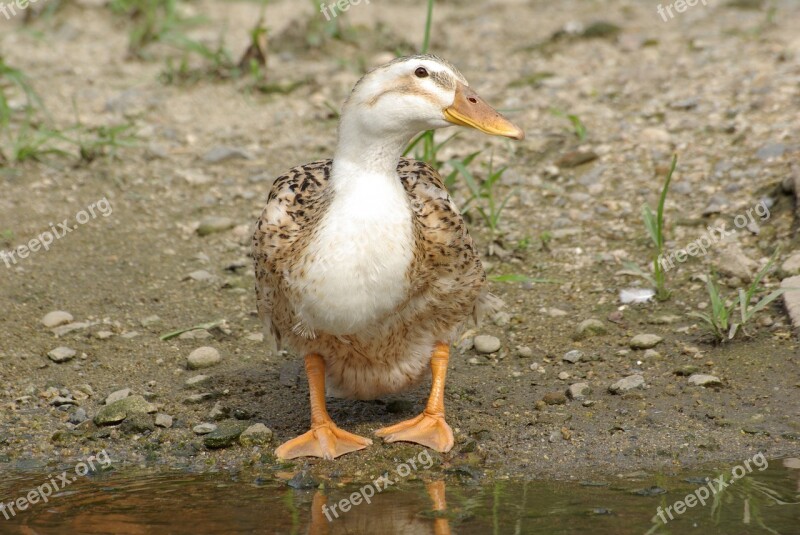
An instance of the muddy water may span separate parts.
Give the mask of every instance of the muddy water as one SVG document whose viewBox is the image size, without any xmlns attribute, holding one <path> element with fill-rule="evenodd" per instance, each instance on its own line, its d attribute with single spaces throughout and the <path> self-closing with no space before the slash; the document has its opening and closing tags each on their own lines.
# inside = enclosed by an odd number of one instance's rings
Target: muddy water
<svg viewBox="0 0 800 535">
<path fill-rule="evenodd" d="M 772 460 L 763 471 L 755 470 L 731 484 L 732 467 L 715 467 L 704 472 L 672 476 L 611 477 L 574 483 L 543 481 L 466 484 L 457 480 L 406 483 L 390 487 L 344 512 L 331 508 L 361 488 L 350 484 L 334 488 L 298 490 L 281 481 L 227 474 L 195 474 L 180 472 L 137 473 L 114 469 L 78 477 L 65 488 L 13 515 L 7 507 L 0 517 L 0 534 L 235 534 L 239 533 L 310 534 L 487 534 L 576 533 L 608 534 L 673 533 L 731 534 L 762 533 L 800 534 L 800 458 Z M 25 472 L 6 466 L 0 486 L 0 496 L 6 504 L 72 467 L 61 466 Z M 721 475 L 728 486 L 703 505 L 697 505 L 662 525 L 657 514 L 703 485 L 704 477 L 718 480 Z"/>
</svg>

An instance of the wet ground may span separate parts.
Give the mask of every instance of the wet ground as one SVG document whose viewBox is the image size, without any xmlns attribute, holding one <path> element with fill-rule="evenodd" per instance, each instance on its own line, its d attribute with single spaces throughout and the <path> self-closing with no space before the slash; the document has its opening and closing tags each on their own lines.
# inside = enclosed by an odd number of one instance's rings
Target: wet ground
<svg viewBox="0 0 800 535">
<path fill-rule="evenodd" d="M 176 470 L 151 472 L 119 471 L 110 468 L 78 478 L 66 488 L 14 514 L 0 517 L 0 533 L 52 535 L 65 533 L 130 535 L 148 533 L 172 533 L 235 534 L 239 533 L 310 534 L 461 534 L 596 533 L 600 535 L 706 533 L 727 535 L 765 533 L 789 535 L 800 531 L 800 458 L 769 461 L 737 480 L 731 481 L 732 467 L 718 467 L 672 477 L 632 475 L 624 478 L 606 478 L 568 483 L 536 480 L 523 482 L 501 480 L 489 484 L 465 485 L 453 480 L 401 481 L 377 491 L 343 483 L 321 488 L 292 488 L 283 481 L 240 473 L 201 474 Z M 0 486 L 0 495 L 15 499 L 54 477 L 41 472 L 7 474 Z M 695 493 L 702 498 L 678 514 L 667 508 Z M 719 476 L 726 486 L 716 493 L 697 491 L 703 488 L 720 488 Z M 335 506 L 344 500 L 353 500 L 345 513 Z M 56 467 L 53 473 L 66 468 L 73 475 L 73 466 Z M 362 500 L 352 498 L 354 493 L 364 496 Z"/>
<path fill-rule="evenodd" d="M 693 9 L 666 23 L 648 2 L 530 2 L 504 0 L 493 2 L 490 17 L 483 3 L 443 2 L 437 8 L 431 49 L 457 65 L 478 92 L 525 128 L 528 138 L 519 145 L 465 131 L 442 152 L 442 160 L 484 150 L 473 169 L 482 177 L 490 154 L 507 169 L 496 194 L 510 197 L 495 243 L 474 209 L 467 217 L 491 277 L 511 275 L 511 282 L 492 281 L 492 290 L 506 301 L 506 311 L 460 341 L 449 369 L 446 402 L 457 445 L 448 455 L 435 455 L 425 479 L 456 478 L 447 502 L 466 508 L 459 491 L 488 509 L 495 482 L 509 480 L 513 503 L 521 503 L 523 485 L 538 496 L 531 516 L 478 514 L 479 522 L 538 519 L 538 502 L 556 517 L 567 509 L 572 521 L 628 523 L 621 504 L 632 504 L 638 526 L 649 526 L 651 500 L 619 493 L 579 485 L 596 477 L 617 484 L 625 474 L 646 471 L 636 485 L 675 478 L 709 463 L 738 463 L 762 451 L 769 459 L 795 458 L 800 450 L 800 346 L 780 300 L 762 310 L 747 327 L 749 336 L 717 345 L 693 313 L 709 309 L 703 276 L 717 269 L 723 289 L 732 294 L 779 249 L 776 265 L 783 266 L 798 246 L 797 197 L 800 106 L 800 5 L 793 1 L 764 2 L 760 9 L 720 2 Z M 256 316 L 248 240 L 274 176 L 294 165 L 331 155 L 335 141 L 336 110 L 365 69 L 421 42 L 424 12 L 421 1 L 363 4 L 347 13 L 356 31 L 353 40 L 309 44 L 305 25 L 320 15 L 296 1 L 276 1 L 268 6 L 270 34 L 269 80 L 284 89 L 254 90 L 249 79 L 219 79 L 208 74 L 206 61 L 189 57 L 201 76 L 177 83 L 174 70 L 183 53 L 156 42 L 141 59 L 128 56 L 129 22 L 92 2 L 69 3 L 28 23 L 0 20 L 0 50 L 6 63 L 22 68 L 46 104 L 54 128 L 130 125 L 137 142 L 82 162 L 71 145 L 71 156 L 45 155 L 41 161 L 11 162 L 10 151 L 24 134 L 19 113 L 1 136 L 6 161 L 0 170 L 0 250 L 11 250 L 65 220 L 77 227 L 50 246 L 0 270 L 0 471 L 11 474 L 28 463 L 72 463 L 105 449 L 115 461 L 121 488 L 149 486 L 129 470 L 191 475 L 200 496 L 222 484 L 276 500 L 305 500 L 291 517 L 307 523 L 309 499 L 272 482 L 307 472 L 320 483 L 369 481 L 421 450 L 413 445 L 381 443 L 333 462 L 313 460 L 280 465 L 272 456 L 275 445 L 306 430 L 308 394 L 298 355 L 272 353 Z M 646 269 L 652 252 L 639 214 L 642 203 L 654 205 L 673 151 L 681 156 L 666 206 L 667 248 L 673 251 L 700 237 L 710 224 L 735 228 L 736 217 L 763 204 L 769 211 L 668 273 L 669 301 L 624 306 L 619 290 L 644 285 L 626 261 Z M 331 401 L 330 413 L 342 428 L 364 435 L 418 413 L 429 388 L 423 384 L 407 393 L 371 402 Z M 251 2 L 187 2 L 186 12 L 209 19 L 186 32 L 210 45 L 220 36 L 236 57 L 244 50 L 258 11 Z M 238 426 L 262 423 L 272 431 L 255 444 L 233 440 L 213 449 L 194 428 L 204 423 Z M 125 388 L 151 405 L 124 422 L 95 423 L 109 395 Z M 218 349 L 222 361 L 202 370 L 187 370 L 187 356 L 202 345 Z M 484 355 L 471 346 L 474 333 L 495 336 L 501 349 Z M 43 316 L 55 310 L 69 311 L 72 321 L 53 329 L 42 324 Z M 609 392 L 612 383 L 638 374 L 644 383 L 628 391 Z M 635 335 L 660 337 L 652 351 L 630 347 Z M 688 374 L 711 374 L 719 380 L 704 387 L 688 383 Z M 423 486 L 407 495 L 411 511 L 424 508 Z M 776 268 L 764 279 L 765 293 L 775 288 L 785 273 Z M 582 400 L 564 394 L 575 383 L 589 384 Z M 76 352 L 61 362 L 47 354 L 62 345 Z M 149 511 L 143 500 L 126 506 L 133 517 Z M 463 205 L 469 191 L 457 182 L 452 195 Z M 580 516 L 595 507 L 609 507 L 615 515 Z M 577 116 L 587 131 L 578 133 L 564 114 Z M 202 476 L 256 470 L 254 477 Z M 575 363 L 562 358 L 573 349 L 583 354 Z M 550 500 L 575 492 L 577 503 Z M 249 487 L 256 476 L 267 480 L 262 489 Z M 38 508 L 25 518 L 39 519 L 49 508 Z M 594 320 L 594 329 L 577 333 L 585 320 Z M 188 329 L 188 333 L 164 340 L 162 335 Z M 25 95 L 12 95 L 17 110 Z M 527 276 L 547 283 L 518 282 Z"/>
</svg>

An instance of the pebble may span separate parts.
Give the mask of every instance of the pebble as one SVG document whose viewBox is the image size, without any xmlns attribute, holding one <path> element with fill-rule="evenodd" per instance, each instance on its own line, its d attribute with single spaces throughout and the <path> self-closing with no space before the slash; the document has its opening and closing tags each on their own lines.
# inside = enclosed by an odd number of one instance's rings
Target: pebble
<svg viewBox="0 0 800 535">
<path fill-rule="evenodd" d="M 184 399 L 184 404 L 197 404 L 213 398 L 213 393 L 204 392 L 204 393 L 193 394 Z"/>
<path fill-rule="evenodd" d="M 206 270 L 197 270 L 188 274 L 184 280 L 189 279 L 200 282 L 209 282 L 215 280 L 216 277 L 211 273 Z"/>
<path fill-rule="evenodd" d="M 214 431 L 219 427 L 215 424 L 211 423 L 202 423 L 193 427 L 193 433 L 200 435 L 205 435 Z"/>
<path fill-rule="evenodd" d="M 58 338 L 74 331 L 84 329 L 90 326 L 90 323 L 80 322 L 73 322 L 75 323 L 70 323 L 53 328 L 52 331 Z"/>
<path fill-rule="evenodd" d="M 155 325 L 161 322 L 161 318 L 159 316 L 155 315 L 151 315 L 141 320 L 140 323 L 142 327 L 148 327 L 154 325 Z"/>
<path fill-rule="evenodd" d="M 77 425 L 87 420 L 88 418 L 86 411 L 82 408 L 78 408 L 70 414 L 68 421 L 73 424 Z"/>
<path fill-rule="evenodd" d="M 226 420 L 219 423 L 216 429 L 205 436 L 204 441 L 205 446 L 212 449 L 221 448 L 229 446 L 240 437 L 240 435 L 251 425 L 247 422 L 236 420 Z"/>
<path fill-rule="evenodd" d="M 521 346 L 517 348 L 517 356 L 521 358 L 532 358 L 533 356 L 533 351 L 530 347 L 526 346 Z"/>
<path fill-rule="evenodd" d="M 73 359 L 76 354 L 76 350 L 66 347 L 62 346 L 54 349 L 50 351 L 47 355 L 49 359 L 56 363 L 61 363 L 66 362 Z"/>
<path fill-rule="evenodd" d="M 98 425 L 106 425 L 118 423 L 126 419 L 129 415 L 151 413 L 156 412 L 156 408 L 139 395 L 135 395 L 124 398 L 109 405 L 103 406 L 94 418 L 94 422 Z"/>
<path fill-rule="evenodd" d="M 653 334 L 639 334 L 632 338 L 629 345 L 633 349 L 649 349 L 654 347 L 663 341 L 663 338 L 657 335 Z"/>
<path fill-rule="evenodd" d="M 688 378 L 688 382 L 690 385 L 701 386 L 718 386 L 722 384 L 722 381 L 717 377 L 712 375 L 702 374 L 693 374 Z"/>
<path fill-rule="evenodd" d="M 786 276 L 800 275 L 800 253 L 795 253 L 784 261 L 781 267 Z"/>
<path fill-rule="evenodd" d="M 193 350 L 187 358 L 187 367 L 191 370 L 195 370 L 214 366 L 221 362 L 221 357 L 219 351 L 212 347 L 204 346 Z"/>
<path fill-rule="evenodd" d="M 497 337 L 489 335 L 479 335 L 474 337 L 474 347 L 477 352 L 487 354 L 498 351 L 501 347 L 501 341 Z"/>
<path fill-rule="evenodd" d="M 643 353 L 643 358 L 648 359 L 659 359 L 661 358 L 661 354 L 657 351 L 653 349 L 648 349 Z"/>
<path fill-rule="evenodd" d="M 570 378 L 570 374 L 564 371 L 563 371 L 558 374 L 558 378 L 561 380 L 566 380 Z"/>
<path fill-rule="evenodd" d="M 571 350 L 563 355 L 562 360 L 572 363 L 576 363 L 580 361 L 584 355 L 582 351 L 578 350 Z"/>
<path fill-rule="evenodd" d="M 219 145 L 213 147 L 203 155 L 203 160 L 208 163 L 218 163 L 234 159 L 240 159 L 251 160 L 255 157 L 250 152 L 242 148 Z"/>
<path fill-rule="evenodd" d="M 69 312 L 63 311 L 53 311 L 48 313 L 43 317 L 41 321 L 45 327 L 50 328 L 54 328 L 59 326 L 65 324 L 69 323 L 73 321 L 73 316 Z"/>
<path fill-rule="evenodd" d="M 179 339 L 183 340 L 200 339 L 206 339 L 212 337 L 211 333 L 204 329 L 196 329 L 189 331 L 187 331 L 179 335 Z"/>
<path fill-rule="evenodd" d="M 221 402 L 217 401 L 209 412 L 209 418 L 216 421 L 222 420 L 228 417 L 230 413 L 230 408 L 225 407 Z"/>
<path fill-rule="evenodd" d="M 583 400 L 591 393 L 591 389 L 589 384 L 584 382 L 576 383 L 569 386 L 567 392 L 568 397 L 574 400 Z"/>
<path fill-rule="evenodd" d="M 649 288 L 628 288 L 620 290 L 619 298 L 621 303 L 626 304 L 648 303 L 654 297 L 655 291 Z"/>
<path fill-rule="evenodd" d="M 129 387 L 124 389 L 118 390 L 109 394 L 105 400 L 105 405 L 109 405 L 115 402 L 128 397 L 132 391 Z"/>
<path fill-rule="evenodd" d="M 157 413 L 155 419 L 155 425 L 159 427 L 166 428 L 171 428 L 173 424 L 173 417 L 167 414 L 161 413 Z"/>
<path fill-rule="evenodd" d="M 786 290 L 783 296 L 784 303 L 793 324 L 796 328 L 800 328 L 800 290 L 796 289 L 800 287 L 800 276 L 794 276 L 781 280 L 781 288 Z"/>
<path fill-rule="evenodd" d="M 185 382 L 185 386 L 190 387 L 194 387 L 207 383 L 210 378 L 209 376 L 200 374 L 202 375 L 198 375 L 188 378 Z"/>
<path fill-rule="evenodd" d="M 100 340 L 105 340 L 110 338 L 115 334 L 113 333 L 114 332 L 102 330 L 104 331 L 99 331 L 94 334 L 95 337 Z"/>
<path fill-rule="evenodd" d="M 542 400 L 545 404 L 550 405 L 560 405 L 565 404 L 567 400 L 565 394 L 561 392 L 548 392 L 543 396 Z"/>
<path fill-rule="evenodd" d="M 596 335 L 605 334 L 607 333 L 607 328 L 603 322 L 595 318 L 591 318 L 581 322 L 577 327 L 575 332 L 573 338 L 577 340 Z"/>
<path fill-rule="evenodd" d="M 730 245 L 721 251 L 717 260 L 716 265 L 719 272 L 730 277 L 737 277 L 743 281 L 750 282 L 752 278 L 752 274 L 759 268 L 758 263 L 746 256 L 739 245 Z"/>
<path fill-rule="evenodd" d="M 228 230 L 234 227 L 236 223 L 231 219 L 226 217 L 210 216 L 201 221 L 196 231 L 199 236 L 204 236 Z"/>
<path fill-rule="evenodd" d="M 640 389 L 644 387 L 645 383 L 643 376 L 636 374 L 624 378 L 616 382 L 609 387 L 610 393 L 618 394 L 630 391 L 636 389 Z"/>
<path fill-rule="evenodd" d="M 271 441 L 273 434 L 272 430 L 262 423 L 256 423 L 247 428 L 239 437 L 239 442 L 244 446 L 265 445 Z"/>
</svg>

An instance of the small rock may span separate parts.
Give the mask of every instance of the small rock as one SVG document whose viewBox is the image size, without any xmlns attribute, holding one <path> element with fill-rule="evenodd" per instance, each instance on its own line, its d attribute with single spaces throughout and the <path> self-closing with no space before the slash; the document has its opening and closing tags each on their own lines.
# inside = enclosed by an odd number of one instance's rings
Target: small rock
<svg viewBox="0 0 800 535">
<path fill-rule="evenodd" d="M 484 354 L 489 354 L 498 351 L 501 347 L 501 341 L 496 337 L 489 335 L 479 335 L 474 337 L 474 347 L 477 352 Z"/>
<path fill-rule="evenodd" d="M 242 445 L 247 447 L 251 446 L 268 444 L 271 440 L 274 433 L 262 423 L 257 423 L 247 428 L 239 437 L 239 441 Z"/>
<path fill-rule="evenodd" d="M 555 162 L 558 167 L 563 168 L 571 168 L 579 166 L 597 159 L 599 157 L 594 151 L 571 151 L 564 154 Z"/>
<path fill-rule="evenodd" d="M 187 331 L 179 335 L 179 339 L 184 340 L 190 340 L 195 339 L 197 340 L 210 338 L 212 336 L 210 332 L 204 329 L 196 329 L 189 331 Z M 213 278 L 213 274 L 211 277 Z"/>
<path fill-rule="evenodd" d="M 202 375 L 198 375 L 188 378 L 185 382 L 185 386 L 191 388 L 199 386 L 207 383 L 210 378 L 209 376 L 200 374 Z"/>
<path fill-rule="evenodd" d="M 219 351 L 212 347 L 205 346 L 196 349 L 190 353 L 187 359 L 187 367 L 191 370 L 195 370 L 210 367 L 216 365 L 221 361 L 221 357 Z"/>
<path fill-rule="evenodd" d="M 521 346 L 517 348 L 517 356 L 521 358 L 532 358 L 533 356 L 533 351 L 530 347 L 526 346 Z"/>
<path fill-rule="evenodd" d="M 77 405 L 78 403 L 76 400 L 70 397 L 60 396 L 60 395 L 53 398 L 50 402 L 50 404 L 55 406 L 72 405 Z"/>
<path fill-rule="evenodd" d="M 787 148 L 786 145 L 779 143 L 768 143 L 759 148 L 756 154 L 757 158 L 764 160 L 773 158 L 777 158 L 781 157 L 785 153 Z"/>
<path fill-rule="evenodd" d="M 640 389 L 644 387 L 645 383 L 643 376 L 636 374 L 624 378 L 616 382 L 609 387 L 609 391 L 614 394 L 621 394 L 636 389 Z"/>
<path fill-rule="evenodd" d="M 75 322 L 61 325 L 52 329 L 53 334 L 57 337 L 61 337 L 71 332 L 78 330 L 84 329 L 90 326 L 90 324 L 85 322 Z"/>
<path fill-rule="evenodd" d="M 157 413 L 155 419 L 155 425 L 159 427 L 166 428 L 171 428 L 173 424 L 173 417 L 169 415 L 162 413 Z"/>
<path fill-rule="evenodd" d="M 115 402 L 128 397 L 132 391 L 129 387 L 124 389 L 118 390 L 108 395 L 105 401 L 105 405 L 109 405 Z"/>
<path fill-rule="evenodd" d="M 161 321 L 160 317 L 156 315 L 151 315 L 141 320 L 140 323 L 142 327 L 148 327 L 160 323 Z"/>
<path fill-rule="evenodd" d="M 589 384 L 584 382 L 579 382 L 581 383 L 576 383 L 569 386 L 567 392 L 568 397 L 574 400 L 583 400 L 591 393 L 591 389 Z"/>
<path fill-rule="evenodd" d="M 73 424 L 76 425 L 80 424 L 87 420 L 88 418 L 86 411 L 82 408 L 77 408 L 74 412 L 70 414 L 68 421 Z"/>
<path fill-rule="evenodd" d="M 94 420 L 97 425 L 108 425 L 118 423 L 126 419 L 129 415 L 155 412 L 156 408 L 139 395 L 135 395 L 124 398 L 109 405 L 103 406 L 95 417 Z"/>
<path fill-rule="evenodd" d="M 562 360 L 572 363 L 576 363 L 580 361 L 584 355 L 580 350 L 574 350 L 569 351 L 563 355 Z"/>
<path fill-rule="evenodd" d="M 781 267 L 782 270 L 786 276 L 800 275 L 800 253 L 795 253 L 784 261 Z"/>
<path fill-rule="evenodd" d="M 661 358 L 661 354 L 659 352 L 652 349 L 648 349 L 644 352 L 643 357 L 645 359 L 653 359 L 653 360 Z"/>
<path fill-rule="evenodd" d="M 212 148 L 203 155 L 203 160 L 208 163 L 218 163 L 234 159 L 240 159 L 251 160 L 255 157 L 251 153 L 242 148 L 219 145 Z"/>
<path fill-rule="evenodd" d="M 211 234 L 225 231 L 235 227 L 235 222 L 229 218 L 225 217 L 210 216 L 201 221 L 196 231 L 199 236 L 206 236 Z"/>
<path fill-rule="evenodd" d="M 655 294 L 655 290 L 648 288 L 629 288 L 620 290 L 619 298 L 621 303 L 626 304 L 631 304 L 646 303 L 652 300 Z"/>
<path fill-rule="evenodd" d="M 719 255 L 716 264 L 718 271 L 723 274 L 730 277 L 737 277 L 743 281 L 750 282 L 752 278 L 752 274 L 759 268 L 758 263 L 746 256 L 738 245 L 728 245 Z"/>
<path fill-rule="evenodd" d="M 570 374 L 567 372 L 563 371 L 558 374 L 558 378 L 561 380 L 566 380 L 570 378 Z"/>
<path fill-rule="evenodd" d="M 683 365 L 673 370 L 673 374 L 680 376 L 690 376 L 694 374 L 699 370 L 698 366 L 692 365 Z"/>
<path fill-rule="evenodd" d="M 193 433 L 200 435 L 205 435 L 214 431 L 219 427 L 215 424 L 211 423 L 202 423 L 193 427 Z"/>
<path fill-rule="evenodd" d="M 785 289 L 783 296 L 784 303 L 793 324 L 796 328 L 800 328 L 800 288 L 800 276 L 794 276 L 781 280 L 781 288 Z"/>
<path fill-rule="evenodd" d="M 247 422 L 236 420 L 226 420 L 219 423 L 217 429 L 206 435 L 203 442 L 205 446 L 212 449 L 228 447 L 241 436 L 240 435 L 250 426 Z"/>
<path fill-rule="evenodd" d="M 105 340 L 110 338 L 115 334 L 111 331 L 107 331 L 103 330 L 104 331 L 99 331 L 94 334 L 95 337 L 100 340 Z"/>
<path fill-rule="evenodd" d="M 629 344 L 632 349 L 649 349 L 654 347 L 663 341 L 663 338 L 657 335 L 653 334 L 639 334 L 632 338 Z"/>
<path fill-rule="evenodd" d="M 591 318 L 581 322 L 577 327 L 573 337 L 574 339 L 578 340 L 596 335 L 607 334 L 607 328 L 603 322 L 595 318 Z"/>
<path fill-rule="evenodd" d="M 54 349 L 50 351 L 47 355 L 53 362 L 57 363 L 61 363 L 66 362 L 73 359 L 76 354 L 76 350 L 66 347 L 62 346 Z"/>
<path fill-rule="evenodd" d="M 302 490 L 314 488 L 318 486 L 318 482 L 307 471 L 303 470 L 304 471 L 299 472 L 287 482 L 288 486 L 295 489 Z"/>
<path fill-rule="evenodd" d="M 44 326 L 48 328 L 53 328 L 69 323 L 73 321 L 73 316 L 69 312 L 61 311 L 53 311 L 46 314 L 41 320 Z"/>
<path fill-rule="evenodd" d="M 197 404 L 211 399 L 214 397 L 212 393 L 205 392 L 203 393 L 193 394 L 184 399 L 184 403 L 189 404 Z"/>
<path fill-rule="evenodd" d="M 542 400 L 545 404 L 550 405 L 560 405 L 565 404 L 567 400 L 565 394 L 561 392 L 548 392 L 543 396 Z"/>
<path fill-rule="evenodd" d="M 708 387 L 706 386 L 718 386 L 722 384 L 721 380 L 717 377 L 712 375 L 702 374 L 692 374 L 688 379 L 688 383 L 691 385 Z"/>
<path fill-rule="evenodd" d="M 218 401 L 214 405 L 209 413 L 209 418 L 215 421 L 226 419 L 230 414 L 230 409 Z"/>
<path fill-rule="evenodd" d="M 152 419 L 147 413 L 134 413 L 126 417 L 121 426 L 121 430 L 126 433 L 133 434 L 140 434 L 154 431 L 155 427 Z"/>
</svg>

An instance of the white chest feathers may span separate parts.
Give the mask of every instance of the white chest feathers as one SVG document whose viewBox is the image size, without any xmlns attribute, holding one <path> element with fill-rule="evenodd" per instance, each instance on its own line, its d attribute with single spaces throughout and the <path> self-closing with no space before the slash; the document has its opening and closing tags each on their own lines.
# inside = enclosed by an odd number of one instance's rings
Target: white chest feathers
<svg viewBox="0 0 800 535">
<path fill-rule="evenodd" d="M 406 299 L 409 286 L 408 273 L 413 256 L 412 214 L 408 197 L 398 177 L 370 176 L 362 173 L 357 177 L 345 179 L 332 184 L 335 194 L 307 251 L 310 261 L 306 266 L 306 272 L 300 284 L 302 296 L 297 310 L 304 327 L 314 332 L 324 332 L 337 335 L 356 334 L 364 331 L 391 312 Z"/>
</svg>

